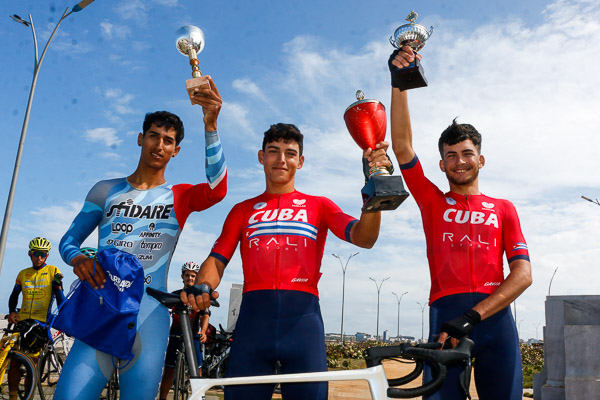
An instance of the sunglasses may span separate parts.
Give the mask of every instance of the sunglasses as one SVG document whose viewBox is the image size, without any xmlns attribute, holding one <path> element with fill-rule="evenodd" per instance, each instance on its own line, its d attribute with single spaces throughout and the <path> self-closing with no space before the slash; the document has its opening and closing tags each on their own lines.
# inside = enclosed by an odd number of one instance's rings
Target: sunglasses
<svg viewBox="0 0 600 400">
<path fill-rule="evenodd" d="M 35 251 L 34 251 L 30 254 L 34 257 L 38 257 L 45 258 L 48 254 L 47 252 Z"/>
</svg>

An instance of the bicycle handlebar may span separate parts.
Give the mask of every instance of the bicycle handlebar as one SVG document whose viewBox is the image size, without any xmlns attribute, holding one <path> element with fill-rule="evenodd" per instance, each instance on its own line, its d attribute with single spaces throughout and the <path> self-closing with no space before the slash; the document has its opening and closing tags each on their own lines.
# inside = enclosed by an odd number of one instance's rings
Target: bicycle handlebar
<svg viewBox="0 0 600 400">
<path fill-rule="evenodd" d="M 179 295 L 167 292 L 165 292 L 149 287 L 145 289 L 149 296 L 153 297 L 166 307 L 169 308 L 187 308 L 188 306 L 184 304 L 181 300 Z M 218 307 L 221 305 L 216 299 L 210 299 L 211 306 Z"/>
<path fill-rule="evenodd" d="M 470 377 L 471 359 L 471 352 L 474 345 L 473 341 L 465 337 L 459 343 L 455 349 L 439 350 L 442 344 L 438 343 L 427 343 L 415 346 L 408 344 L 404 344 L 396 346 L 373 347 L 366 350 L 366 361 L 367 367 L 380 365 L 384 359 L 401 357 L 401 358 L 414 360 L 416 363 L 415 369 L 410 373 L 404 377 L 392 379 L 388 379 L 389 386 L 398 386 L 409 382 L 415 379 L 421 374 L 424 362 L 429 361 L 432 367 L 432 380 L 418 387 L 405 389 L 393 387 L 388 388 L 387 393 L 388 397 L 393 398 L 410 398 L 432 394 L 440 388 L 444 381 L 446 376 L 446 367 L 451 364 L 464 363 L 467 373 Z"/>
</svg>

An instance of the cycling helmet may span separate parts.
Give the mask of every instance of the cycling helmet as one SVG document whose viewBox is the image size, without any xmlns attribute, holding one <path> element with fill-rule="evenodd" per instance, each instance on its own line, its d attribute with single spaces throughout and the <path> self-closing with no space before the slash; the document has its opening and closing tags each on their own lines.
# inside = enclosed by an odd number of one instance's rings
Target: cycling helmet
<svg viewBox="0 0 600 400">
<path fill-rule="evenodd" d="M 29 244 L 29 249 L 32 251 L 38 251 L 49 252 L 51 249 L 52 245 L 51 245 L 50 241 L 45 238 L 41 237 L 35 237 L 37 238 L 32 239 Z"/>
<path fill-rule="evenodd" d="M 84 247 L 80 249 L 81 253 L 87 257 L 90 258 L 94 258 L 97 252 L 97 250 L 96 248 L 88 247 Z"/>
<path fill-rule="evenodd" d="M 184 263 L 181 269 L 183 274 L 186 270 L 192 271 L 197 273 L 200 269 L 200 265 L 192 261 L 191 261 Z"/>
</svg>

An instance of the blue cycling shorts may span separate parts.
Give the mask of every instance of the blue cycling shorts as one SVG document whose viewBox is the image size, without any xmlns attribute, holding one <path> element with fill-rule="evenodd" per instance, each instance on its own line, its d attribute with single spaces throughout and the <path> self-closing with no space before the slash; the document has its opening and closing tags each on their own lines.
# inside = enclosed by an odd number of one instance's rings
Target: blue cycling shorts
<svg viewBox="0 0 600 400">
<path fill-rule="evenodd" d="M 177 353 L 177 351 L 183 339 L 181 336 L 170 335 L 165 358 L 165 367 L 175 368 Z M 194 339 L 193 341 L 196 353 L 198 364 L 198 369 L 202 366 L 202 353 L 200 339 L 200 335 L 194 335 Z"/>
<path fill-rule="evenodd" d="M 473 365 L 474 377 L 479 399 L 484 400 L 521 400 L 523 395 L 522 364 L 517 329 L 510 308 L 509 306 L 476 325 L 469 336 L 475 343 L 472 355 L 475 359 Z M 439 335 L 443 323 L 462 315 L 490 295 L 479 293 L 461 293 L 440 298 L 430 305 L 430 324 L 429 341 L 432 342 L 435 335 Z M 430 400 L 452 400 L 456 399 L 464 400 L 465 396 L 460 387 L 459 376 L 462 371 L 462 367 L 449 367 L 447 373 L 446 379 L 441 389 L 433 395 L 423 398 Z M 431 381 L 431 368 L 426 365 L 424 371 L 424 382 Z"/>
<path fill-rule="evenodd" d="M 283 374 L 293 373 L 327 371 L 327 366 L 323 324 L 318 299 L 315 295 L 304 292 L 291 290 L 259 290 L 245 293 L 242 298 L 239 317 L 236 324 L 226 377 L 232 377 L 274 374 L 278 360 Z M 328 382 L 298 383 L 281 385 L 282 395 L 286 400 L 327 400 Z M 271 400 L 275 384 L 225 386 L 225 400 Z"/>
</svg>

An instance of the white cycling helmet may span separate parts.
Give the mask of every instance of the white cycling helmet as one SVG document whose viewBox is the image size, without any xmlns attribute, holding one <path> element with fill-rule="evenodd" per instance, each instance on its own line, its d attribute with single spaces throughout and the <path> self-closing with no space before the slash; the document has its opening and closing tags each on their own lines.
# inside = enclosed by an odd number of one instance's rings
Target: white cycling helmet
<svg viewBox="0 0 600 400">
<path fill-rule="evenodd" d="M 192 271 L 197 273 L 200 269 L 200 265 L 192 261 L 190 261 L 185 263 L 184 263 L 181 269 L 182 273 L 183 273 L 187 270 Z"/>
</svg>

